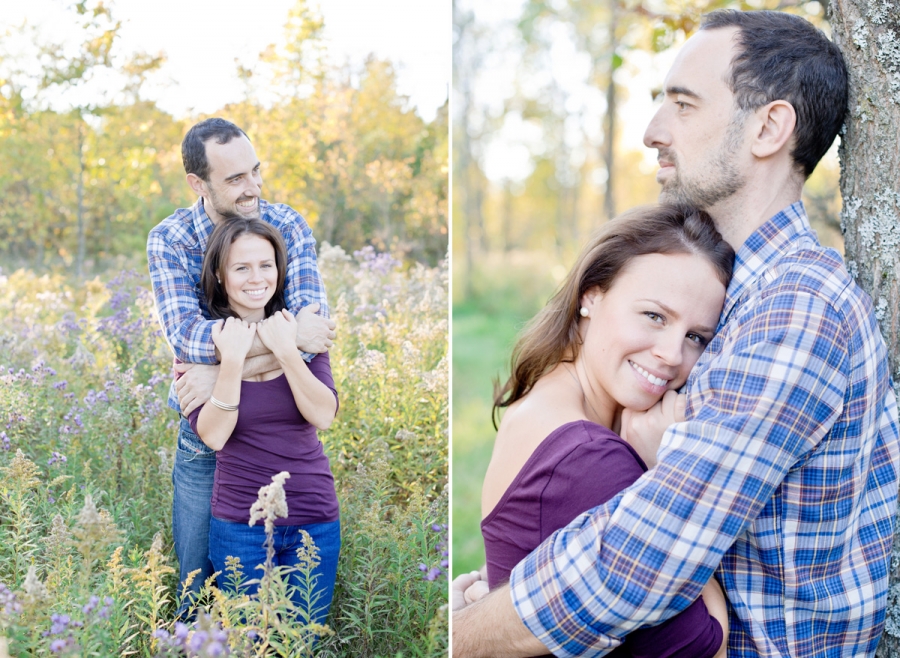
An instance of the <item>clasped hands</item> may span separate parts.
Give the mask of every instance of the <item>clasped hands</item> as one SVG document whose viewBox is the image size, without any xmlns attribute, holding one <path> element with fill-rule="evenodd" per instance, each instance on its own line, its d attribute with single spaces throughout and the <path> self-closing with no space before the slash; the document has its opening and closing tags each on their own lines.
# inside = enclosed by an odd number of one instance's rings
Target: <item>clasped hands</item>
<svg viewBox="0 0 900 658">
<path fill-rule="evenodd" d="M 292 325 L 295 333 L 291 339 L 292 349 L 298 349 L 313 354 L 321 353 L 333 346 L 336 325 L 333 320 L 316 315 L 321 305 L 314 303 L 302 308 L 295 316 L 290 319 L 282 313 L 275 314 L 264 322 L 276 318 L 275 322 L 271 323 L 271 333 L 278 333 L 283 339 L 287 338 L 286 329 Z M 176 388 L 182 413 L 186 416 L 209 399 L 218 376 L 219 366 L 187 363 L 176 363 L 173 368 L 182 375 L 176 382 Z M 253 337 L 258 334 L 263 345 L 274 353 L 275 351 L 259 329 L 261 324 L 246 327 L 244 337 L 253 345 Z M 214 343 L 217 335 L 221 338 L 222 331 L 228 322 L 220 322 L 213 326 Z M 219 351 L 223 356 L 229 348 L 222 349 L 219 343 L 215 343 Z M 226 336 L 224 341 L 242 340 L 236 336 Z M 229 332 L 241 333 L 237 327 Z M 268 340 L 278 340 L 272 335 Z M 242 354 L 246 357 L 250 348 Z"/>
<path fill-rule="evenodd" d="M 229 360 L 243 362 L 253 344 L 254 336 L 258 335 L 262 343 L 279 359 L 290 351 L 296 351 L 297 321 L 289 311 L 284 309 L 257 323 L 252 323 L 233 317 L 218 321 L 212 328 L 212 338 L 223 360 Z"/>
<path fill-rule="evenodd" d="M 671 390 L 666 392 L 660 401 L 646 411 L 635 411 L 627 409 L 623 409 L 621 417 L 621 424 L 619 435 L 635 449 L 650 470 L 657 464 L 657 453 L 663 436 L 667 428 L 672 424 L 684 421 L 685 417 L 686 396 Z"/>
</svg>

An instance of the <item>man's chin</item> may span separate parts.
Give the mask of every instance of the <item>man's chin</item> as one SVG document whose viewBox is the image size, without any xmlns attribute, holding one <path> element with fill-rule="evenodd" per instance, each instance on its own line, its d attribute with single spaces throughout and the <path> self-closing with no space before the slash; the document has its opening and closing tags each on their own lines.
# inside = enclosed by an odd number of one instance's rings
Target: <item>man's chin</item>
<svg viewBox="0 0 900 658">
<path fill-rule="evenodd" d="M 225 213 L 220 212 L 220 214 L 224 220 L 235 219 L 260 219 L 260 215 L 258 206 L 251 212 L 241 212 L 241 213 L 232 211 Z"/>
</svg>

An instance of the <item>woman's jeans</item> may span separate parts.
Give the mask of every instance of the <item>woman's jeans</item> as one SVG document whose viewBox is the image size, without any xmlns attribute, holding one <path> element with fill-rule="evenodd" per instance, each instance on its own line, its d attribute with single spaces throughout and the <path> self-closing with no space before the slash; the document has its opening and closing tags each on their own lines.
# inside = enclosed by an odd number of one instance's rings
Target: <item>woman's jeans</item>
<svg viewBox="0 0 900 658">
<path fill-rule="evenodd" d="M 205 445 L 192 430 L 188 421 L 182 416 L 179 429 L 178 441 L 172 476 L 174 490 L 173 495 L 172 528 L 175 550 L 180 566 L 178 593 L 180 602 L 182 598 L 182 585 L 190 572 L 200 570 L 191 583 L 184 605 L 179 605 L 179 617 L 183 613 L 203 584 L 213 573 L 208 550 L 210 507 L 216 464 L 216 453 Z"/>
<path fill-rule="evenodd" d="M 314 610 L 307 610 L 310 621 L 321 624 L 325 623 L 333 596 L 341 541 L 340 521 L 275 527 L 273 536 L 275 553 L 273 561 L 274 566 L 293 566 L 299 563 L 297 549 L 303 546 L 300 530 L 306 530 L 318 550 L 319 563 L 312 571 L 309 583 Z M 265 529 L 263 524 L 253 526 L 212 517 L 210 522 L 209 543 L 209 557 L 216 571 L 223 572 L 218 577 L 220 589 L 228 589 L 230 585 L 227 580 L 226 558 L 230 556 L 240 558 L 244 581 L 262 578 L 262 565 L 266 563 Z M 288 580 L 289 584 L 302 589 L 292 591 L 292 602 L 299 608 L 304 608 L 306 599 L 303 590 L 304 584 L 300 573 L 291 570 Z M 240 592 L 251 595 L 257 592 L 258 582 L 251 585 L 241 585 Z"/>
</svg>

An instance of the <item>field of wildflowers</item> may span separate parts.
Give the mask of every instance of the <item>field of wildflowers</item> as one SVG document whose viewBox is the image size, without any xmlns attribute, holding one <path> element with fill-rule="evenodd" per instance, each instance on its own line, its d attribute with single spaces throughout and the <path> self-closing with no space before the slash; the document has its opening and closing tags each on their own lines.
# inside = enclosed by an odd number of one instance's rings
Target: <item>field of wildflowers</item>
<svg viewBox="0 0 900 658">
<path fill-rule="evenodd" d="M 447 459 L 448 455 L 447 266 L 405 268 L 391 257 L 368 248 L 352 255 L 323 244 L 318 257 L 340 333 L 330 356 L 342 407 L 331 429 L 321 434 L 336 477 L 344 534 L 336 591 L 327 629 L 290 623 L 290 601 L 277 568 L 265 572 L 258 599 L 228 598 L 209 583 L 194 624 L 175 623 L 175 559 L 170 542 L 171 474 L 177 416 L 165 404 L 172 358 L 160 334 L 146 275 L 132 272 L 74 285 L 62 276 L 0 271 L 0 656 L 244 656 L 273 655 L 364 656 L 439 656 L 447 653 Z M 227 577 L 236 580 L 259 576 L 248 565 L 231 564 Z M 298 569 L 310 569 L 317 556 L 312 546 Z"/>
</svg>

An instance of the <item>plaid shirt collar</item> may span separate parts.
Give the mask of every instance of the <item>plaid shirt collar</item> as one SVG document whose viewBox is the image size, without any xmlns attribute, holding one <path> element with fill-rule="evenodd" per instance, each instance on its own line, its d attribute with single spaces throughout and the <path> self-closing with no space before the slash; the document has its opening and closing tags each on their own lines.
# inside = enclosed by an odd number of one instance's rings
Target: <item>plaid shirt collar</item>
<svg viewBox="0 0 900 658">
<path fill-rule="evenodd" d="M 206 253 L 209 238 L 215 227 L 215 223 L 210 218 L 205 209 L 204 203 L 204 199 L 201 195 L 197 200 L 190 208 L 190 217 L 193 229 L 193 232 L 197 239 L 201 253 Z M 259 216 L 263 217 L 267 211 L 268 202 L 260 198 L 258 202 L 259 210 Z"/>
<path fill-rule="evenodd" d="M 731 281 L 726 292 L 726 297 L 717 332 L 721 330 L 735 306 L 750 288 L 779 260 L 786 254 L 795 250 L 798 238 L 808 234 L 811 238 L 813 232 L 806 214 L 802 201 L 798 201 L 777 213 L 758 228 L 744 243 L 736 253 Z"/>
</svg>

